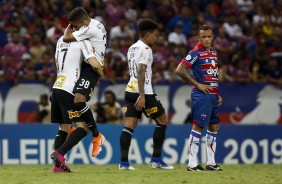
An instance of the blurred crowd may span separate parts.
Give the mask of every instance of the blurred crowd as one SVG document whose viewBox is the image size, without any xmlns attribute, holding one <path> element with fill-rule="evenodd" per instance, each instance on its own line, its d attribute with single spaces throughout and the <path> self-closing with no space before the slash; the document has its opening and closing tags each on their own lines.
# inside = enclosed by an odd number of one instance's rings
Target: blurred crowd
<svg viewBox="0 0 282 184">
<path fill-rule="evenodd" d="M 139 18 L 151 18 L 159 22 L 159 37 L 153 48 L 154 57 L 153 72 L 153 83 L 164 82 L 169 83 L 176 80 L 180 80 L 175 74 L 175 69 L 178 64 L 196 44 L 197 38 L 195 34 L 198 26 L 204 24 L 210 25 L 213 29 L 215 34 L 214 47 L 218 52 L 218 59 L 220 66 L 220 81 L 248 83 L 253 82 L 268 82 L 282 87 L 282 0 L 184 0 L 180 1 L 174 0 L 50 0 L 46 1 L 34 0 L 0 0 L 0 83 L 9 80 L 15 85 L 22 80 L 34 81 L 38 80 L 50 86 L 55 79 L 56 71 L 54 63 L 54 54 L 56 42 L 68 24 L 67 15 L 74 8 L 78 6 L 84 7 L 90 16 L 102 22 L 106 27 L 108 34 L 108 44 L 105 59 L 105 75 L 103 79 L 114 83 L 128 80 L 128 75 L 126 55 L 128 47 L 138 39 L 136 28 Z"/>
</svg>

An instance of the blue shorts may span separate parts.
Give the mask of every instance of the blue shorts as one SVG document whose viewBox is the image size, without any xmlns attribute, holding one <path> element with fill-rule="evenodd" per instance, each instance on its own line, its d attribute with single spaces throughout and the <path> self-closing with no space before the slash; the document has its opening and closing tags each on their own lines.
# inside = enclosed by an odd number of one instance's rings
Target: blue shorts
<svg viewBox="0 0 282 184">
<path fill-rule="evenodd" d="M 218 112 L 219 114 L 218 95 L 209 94 L 205 95 L 201 94 L 193 94 L 191 95 L 192 99 L 192 123 L 198 126 L 203 127 L 210 124 L 217 124 L 219 123 Z"/>
</svg>

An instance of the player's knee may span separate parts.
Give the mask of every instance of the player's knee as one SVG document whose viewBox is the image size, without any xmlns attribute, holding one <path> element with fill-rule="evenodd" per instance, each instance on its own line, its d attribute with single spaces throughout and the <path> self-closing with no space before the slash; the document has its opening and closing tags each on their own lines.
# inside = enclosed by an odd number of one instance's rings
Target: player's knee
<svg viewBox="0 0 282 184">
<path fill-rule="evenodd" d="M 87 135 L 90 131 L 90 130 L 85 123 L 86 122 L 76 122 L 77 127 L 83 128 L 87 133 Z"/>
<path fill-rule="evenodd" d="M 213 125 L 209 125 L 209 131 L 213 132 L 217 132 L 219 129 L 219 125 L 217 124 L 211 124 Z"/>
<path fill-rule="evenodd" d="M 68 132 L 70 131 L 68 130 L 70 130 L 72 125 L 70 124 L 60 124 L 59 126 L 61 131 Z"/>
<path fill-rule="evenodd" d="M 169 122 L 168 123 L 168 119 L 166 115 L 164 114 L 160 116 L 155 119 L 154 119 L 157 125 L 158 124 L 163 125 L 163 126 L 167 126 Z"/>
<path fill-rule="evenodd" d="M 131 119 L 125 118 L 125 127 L 129 128 L 133 130 L 135 129 L 138 123 L 138 118 L 136 122 L 134 119 Z"/>
<path fill-rule="evenodd" d="M 193 124 L 192 130 L 193 129 L 195 131 L 202 133 L 203 129 L 203 127 Z"/>
</svg>

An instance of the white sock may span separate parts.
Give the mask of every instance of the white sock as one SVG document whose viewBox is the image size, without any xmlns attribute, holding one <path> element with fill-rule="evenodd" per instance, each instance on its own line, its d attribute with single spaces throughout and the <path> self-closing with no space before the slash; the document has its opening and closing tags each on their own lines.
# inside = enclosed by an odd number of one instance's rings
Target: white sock
<svg viewBox="0 0 282 184">
<path fill-rule="evenodd" d="M 192 168 L 197 166 L 198 165 L 197 160 L 197 155 L 199 148 L 199 142 L 201 134 L 202 133 L 192 130 L 189 138 L 190 147 L 189 156 L 188 167 Z"/>
<path fill-rule="evenodd" d="M 207 165 L 216 165 L 215 160 L 216 143 L 216 140 L 217 132 L 212 132 L 208 130 L 207 129 L 206 139 L 207 155 Z"/>
</svg>

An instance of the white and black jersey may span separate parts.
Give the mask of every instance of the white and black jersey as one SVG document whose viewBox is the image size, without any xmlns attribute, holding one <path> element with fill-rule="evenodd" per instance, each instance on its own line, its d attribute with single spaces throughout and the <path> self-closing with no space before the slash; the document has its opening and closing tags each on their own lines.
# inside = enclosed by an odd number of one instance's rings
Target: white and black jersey
<svg viewBox="0 0 282 184">
<path fill-rule="evenodd" d="M 89 40 L 85 40 L 78 42 L 76 42 L 64 43 L 62 37 L 57 42 L 55 57 L 56 61 L 57 73 L 57 77 L 56 81 L 53 86 L 53 88 L 57 89 L 61 89 L 68 92 L 68 93 L 73 94 L 73 89 L 80 75 L 81 69 L 81 64 L 84 58 L 86 60 L 91 57 L 95 57 L 93 51 L 93 49 Z"/>
<path fill-rule="evenodd" d="M 129 48 L 127 54 L 129 71 L 130 73 L 130 80 L 127 85 L 126 90 L 126 91 L 134 93 L 139 93 L 138 84 L 138 70 L 139 64 L 143 64 L 147 65 L 147 67 L 145 75 L 145 81 L 144 88 L 145 94 L 154 94 L 151 82 L 152 74 L 152 69 L 153 57 L 152 50 L 150 47 L 140 40 L 139 40 Z"/>
<path fill-rule="evenodd" d="M 88 26 L 84 26 L 79 29 L 79 30 L 72 33 L 75 38 L 77 41 L 88 40 L 90 41 L 94 51 L 94 55 L 99 63 L 103 66 L 102 67 L 104 66 L 104 58 L 105 54 L 107 37 L 107 33 L 102 23 L 94 19 L 91 19 L 90 23 Z"/>
</svg>

